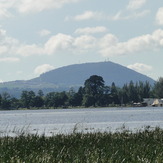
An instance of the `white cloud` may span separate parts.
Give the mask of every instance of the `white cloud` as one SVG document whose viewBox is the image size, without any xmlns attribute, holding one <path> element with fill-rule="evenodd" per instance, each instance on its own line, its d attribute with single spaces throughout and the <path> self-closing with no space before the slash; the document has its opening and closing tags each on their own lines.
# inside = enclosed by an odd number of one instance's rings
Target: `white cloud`
<svg viewBox="0 0 163 163">
<path fill-rule="evenodd" d="M 42 37 L 46 36 L 52 33 L 48 30 L 44 29 L 38 32 L 38 34 Z"/>
<path fill-rule="evenodd" d="M 0 28 L 0 55 L 2 55 L 6 53 L 10 53 L 11 52 L 12 53 L 13 48 L 17 46 L 18 44 L 18 40 L 15 39 L 11 37 L 7 36 L 7 34 L 5 30 Z"/>
<path fill-rule="evenodd" d="M 150 13 L 152 11 L 148 10 L 145 10 L 141 11 L 133 11 L 130 13 L 127 11 L 119 11 L 114 15 L 108 15 L 104 13 L 100 12 L 86 11 L 84 13 L 74 16 L 67 16 L 65 19 L 65 21 L 73 20 L 77 21 L 92 20 L 98 20 L 113 21 L 124 20 L 135 19 L 144 17 Z"/>
<path fill-rule="evenodd" d="M 101 49 L 104 49 L 111 46 L 116 46 L 118 42 L 118 38 L 112 34 L 108 34 L 106 35 L 99 40 L 99 45 Z"/>
<path fill-rule="evenodd" d="M 54 67 L 54 66 L 47 64 L 42 64 L 44 65 L 37 66 L 34 71 L 35 74 L 39 75 L 43 73 L 47 72 L 55 68 Z"/>
<path fill-rule="evenodd" d="M 144 35 L 137 37 L 131 39 L 125 42 L 118 42 L 114 41 L 115 39 L 116 41 L 116 36 L 113 40 L 114 43 L 115 44 L 109 43 L 108 43 L 107 39 L 101 40 L 103 40 L 103 44 L 109 45 L 104 47 L 103 46 L 99 46 L 101 47 L 100 52 L 103 56 L 107 56 L 122 55 L 130 54 L 141 51 L 155 50 L 160 49 L 163 47 L 163 30 L 159 29 L 150 34 Z M 101 45 L 101 44 L 102 43 L 98 44 Z"/>
<path fill-rule="evenodd" d="M 0 19 L 5 18 L 7 18 L 12 17 L 12 14 L 10 13 L 5 9 L 0 8 Z"/>
<path fill-rule="evenodd" d="M 0 18 L 12 17 L 12 12 L 15 10 L 22 14 L 22 13 L 25 14 L 37 13 L 42 11 L 51 9 L 60 8 L 66 4 L 71 3 L 73 3 L 81 1 L 82 0 L 33 0 L 1 0 L 0 3 Z"/>
<path fill-rule="evenodd" d="M 0 47 L 0 55 L 1 55 L 7 52 L 8 50 L 8 48 L 6 46 L 2 45 Z"/>
<path fill-rule="evenodd" d="M 140 8 L 144 5 L 146 5 L 144 4 L 148 1 L 146 0 L 130 0 L 128 5 L 127 8 L 127 9 L 131 10 L 135 10 Z"/>
<path fill-rule="evenodd" d="M 59 8 L 60 8 L 64 5 L 70 3 L 74 3 L 79 1 L 81 0 L 33 0 L 35 1 L 31 0 L 19 0 L 19 5 L 16 6 L 19 12 L 22 13 L 32 13 L 39 12 L 50 9 Z"/>
<path fill-rule="evenodd" d="M 143 73 L 151 72 L 153 68 L 152 67 L 152 66 L 141 63 L 134 63 L 136 64 L 128 65 L 127 67 L 138 72 Z"/>
<path fill-rule="evenodd" d="M 89 34 L 100 33 L 108 31 L 107 30 L 107 28 L 103 26 L 99 26 L 95 27 L 91 27 L 81 28 L 76 29 L 75 33 L 80 34 Z"/>
<path fill-rule="evenodd" d="M 4 58 L 0 58 L 0 62 L 5 62 L 10 63 L 15 62 L 19 62 L 21 60 L 18 58 L 11 57 L 8 57 Z"/>
<path fill-rule="evenodd" d="M 91 49 L 96 47 L 96 38 L 92 36 L 86 35 L 82 35 L 82 36 L 75 38 L 74 45 L 75 47 L 81 51 L 82 50 L 87 49 Z"/>
<path fill-rule="evenodd" d="M 113 16 L 108 18 L 111 20 L 117 21 L 120 20 L 124 20 L 135 19 L 144 17 L 150 13 L 150 10 L 146 10 L 139 12 L 135 12 L 128 14 L 128 13 L 124 15 L 125 14 L 121 11 L 120 11 Z"/>
<path fill-rule="evenodd" d="M 156 18 L 157 24 L 162 25 L 163 25 L 163 7 L 161 7 L 160 9 L 159 7 L 157 14 L 156 13 Z"/>
<path fill-rule="evenodd" d="M 103 19 L 104 17 L 104 15 L 102 13 L 98 12 L 89 11 L 85 11 L 85 12 L 79 15 L 76 15 L 73 19 L 77 21 L 88 20 L 93 19 L 97 20 L 98 19 Z"/>
<path fill-rule="evenodd" d="M 9 9 L 13 7 L 15 2 L 17 1 L 15 0 L 11 0 L 13 1 L 7 0 L 2 0 L 0 3 L 0 18 L 7 18 L 12 17 L 12 15 L 9 10 Z"/>
<path fill-rule="evenodd" d="M 15 53 L 16 51 L 16 54 L 27 57 L 28 56 L 36 55 L 40 55 L 45 53 L 44 48 L 37 46 L 39 45 L 33 44 L 31 45 L 18 45 L 20 46 L 16 49 Z"/>
<path fill-rule="evenodd" d="M 45 52 L 48 54 L 53 54 L 59 50 L 63 50 L 67 49 L 67 50 L 71 48 L 73 41 L 73 37 L 69 35 L 65 35 L 65 34 L 60 33 L 56 35 L 51 37 L 45 44 Z"/>
<path fill-rule="evenodd" d="M 102 37 L 94 37 L 88 33 L 103 32 L 107 29 L 104 27 L 93 27 L 91 28 L 76 29 L 76 33 L 87 33 L 89 34 L 84 34 L 77 37 L 60 33 L 51 37 L 44 43 L 39 45 L 40 44 L 23 44 L 21 43 L 17 40 L 13 38 L 7 36 L 6 31 L 2 29 L 0 29 L 0 56 L 6 59 L 6 55 L 10 57 L 12 53 L 13 54 L 18 56 L 22 56 L 26 57 L 36 55 L 55 55 L 61 53 L 72 54 L 76 54 L 77 52 L 82 53 L 95 51 L 99 52 L 102 56 L 107 57 L 111 56 L 120 55 L 134 54 L 137 52 L 152 51 L 159 50 L 163 48 L 163 30 L 159 29 L 150 34 L 143 35 L 138 37 L 132 38 L 126 41 L 122 42 L 114 35 L 110 33 L 107 34 Z"/>
<path fill-rule="evenodd" d="M 45 53 L 51 55 L 56 53 L 57 52 L 61 52 L 66 51 L 66 54 L 69 50 L 72 53 L 76 53 L 76 51 L 84 52 L 86 50 L 91 49 L 96 46 L 96 38 L 92 36 L 88 35 L 82 35 L 79 37 L 73 37 L 69 35 L 65 35 L 65 34 L 60 33 L 58 34 L 53 36 L 46 42 L 44 47 L 45 49 Z"/>
</svg>

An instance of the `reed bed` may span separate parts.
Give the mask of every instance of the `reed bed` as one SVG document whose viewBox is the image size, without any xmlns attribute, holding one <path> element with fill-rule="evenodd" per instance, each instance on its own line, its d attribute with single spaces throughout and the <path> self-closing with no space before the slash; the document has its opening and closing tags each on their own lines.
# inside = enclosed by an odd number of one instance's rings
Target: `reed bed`
<svg viewBox="0 0 163 163">
<path fill-rule="evenodd" d="M 68 135 L 63 135 L 63 134 L 47 137 L 44 135 L 38 136 L 40 135 L 34 134 L 35 135 L 21 133 L 19 136 L 13 137 L 5 136 L 0 138 L 0 162 L 5 163 L 124 163 L 142 163 L 163 163 L 163 130 L 158 127 L 152 130 L 150 128 L 146 128 L 142 131 L 133 132 L 125 130 L 121 132 L 117 132 L 113 133 L 109 132 L 103 133 L 98 132 L 96 133 L 75 133 Z"/>
</svg>

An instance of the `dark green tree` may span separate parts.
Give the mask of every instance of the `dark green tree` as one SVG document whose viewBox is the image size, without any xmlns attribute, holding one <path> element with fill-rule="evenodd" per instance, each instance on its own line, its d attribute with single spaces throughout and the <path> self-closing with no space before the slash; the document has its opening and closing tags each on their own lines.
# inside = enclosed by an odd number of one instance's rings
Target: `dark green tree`
<svg viewBox="0 0 163 163">
<path fill-rule="evenodd" d="M 1 108 L 4 109 L 10 109 L 11 107 L 11 97 L 9 93 L 5 92 L 3 94 L 2 92 L 1 99 Z"/>
<path fill-rule="evenodd" d="M 51 92 L 47 94 L 45 98 L 45 106 L 50 107 L 55 107 L 53 108 L 61 107 L 65 107 L 66 105 L 67 99 L 68 101 L 68 97 L 66 93 L 67 92 Z"/>
<path fill-rule="evenodd" d="M 75 107 L 76 106 L 81 106 L 82 105 L 83 89 L 81 86 L 78 90 L 78 92 L 76 92 L 72 89 L 71 88 L 68 94 L 68 105 L 71 106 Z"/>
<path fill-rule="evenodd" d="M 90 77 L 90 78 L 85 81 L 84 86 L 84 92 L 83 103 L 86 107 L 86 105 L 89 106 L 94 106 L 94 108 L 99 101 L 101 95 L 103 95 L 105 85 L 104 82 L 103 78 L 101 76 L 93 75 L 91 76 Z"/>
<path fill-rule="evenodd" d="M 133 81 L 130 81 L 128 88 L 129 92 L 128 93 L 129 101 L 130 103 L 137 102 L 138 102 L 138 95 L 137 90 L 135 86 Z"/>
<path fill-rule="evenodd" d="M 163 77 L 160 77 L 156 83 L 155 83 L 153 91 L 154 92 L 154 96 L 158 98 L 163 98 Z"/>
<path fill-rule="evenodd" d="M 55 97 L 55 94 L 57 93 L 53 92 L 51 92 L 47 93 L 47 95 L 45 96 L 45 100 L 44 103 L 45 101 L 45 106 L 48 107 L 53 107 L 54 105 L 55 99 L 54 101 Z"/>
<path fill-rule="evenodd" d="M 44 105 L 44 94 L 42 90 L 39 90 L 37 94 L 34 98 L 34 106 L 38 108 L 45 106 Z"/>
<path fill-rule="evenodd" d="M 35 99 L 36 95 L 35 95 L 34 91 L 22 91 L 21 97 L 20 101 L 21 99 L 22 107 L 30 109 L 28 108 L 33 107 L 35 106 Z"/>
<path fill-rule="evenodd" d="M 113 82 L 111 86 L 111 99 L 113 100 L 111 100 L 113 104 L 119 104 L 120 102 L 119 101 L 118 92 L 118 88 L 116 86 L 114 82 Z"/>
<path fill-rule="evenodd" d="M 38 94 L 39 97 L 44 97 L 44 94 L 42 90 L 39 90 L 37 94 Z"/>
</svg>

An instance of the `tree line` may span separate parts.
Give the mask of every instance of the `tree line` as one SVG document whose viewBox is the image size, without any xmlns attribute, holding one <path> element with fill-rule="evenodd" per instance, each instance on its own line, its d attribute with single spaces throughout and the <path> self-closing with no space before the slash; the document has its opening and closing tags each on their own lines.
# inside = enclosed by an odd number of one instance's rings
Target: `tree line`
<svg viewBox="0 0 163 163">
<path fill-rule="evenodd" d="M 5 92 L 0 95 L 0 109 L 20 109 L 25 108 L 29 109 L 38 108 L 38 109 L 45 108 L 52 108 L 83 107 L 106 107 L 111 106 L 130 105 L 130 107 L 133 103 L 142 102 L 144 98 L 163 98 L 163 78 L 159 78 L 159 80 L 152 86 L 147 82 L 139 82 L 135 83 L 132 81 L 120 88 L 113 82 L 110 86 L 106 86 L 102 76 L 93 75 L 86 79 L 83 87 L 80 87 L 76 92 L 72 87 L 69 91 L 57 92 L 51 92 L 44 95 L 43 91 L 39 90 L 36 94 L 33 90 L 28 91 L 26 90 L 22 91 L 20 98 L 11 97 L 10 93 Z"/>
</svg>

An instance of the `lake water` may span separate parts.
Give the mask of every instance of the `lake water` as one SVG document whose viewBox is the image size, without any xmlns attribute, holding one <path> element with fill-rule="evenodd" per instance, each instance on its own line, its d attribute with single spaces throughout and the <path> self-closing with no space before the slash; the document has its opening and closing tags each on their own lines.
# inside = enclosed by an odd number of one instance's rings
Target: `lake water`
<svg viewBox="0 0 163 163">
<path fill-rule="evenodd" d="M 163 129 L 163 107 L 143 107 L 139 108 L 106 108 L 84 109 L 57 109 L 51 110 L 53 109 L 47 110 L 26 110 L 4 111 L 0 111 L 0 135 L 7 135 L 5 134 L 12 135 L 19 134 L 22 130 L 28 133 L 33 133 L 44 134 L 48 136 L 55 134 L 65 133 L 64 134 L 75 132 L 91 132 L 98 131 L 102 132 L 106 131 L 110 131 L 114 132 L 115 131 L 120 130 L 125 126 L 126 129 L 133 130 L 143 129 L 145 126 L 149 126 L 154 127 L 158 126 Z"/>
</svg>

